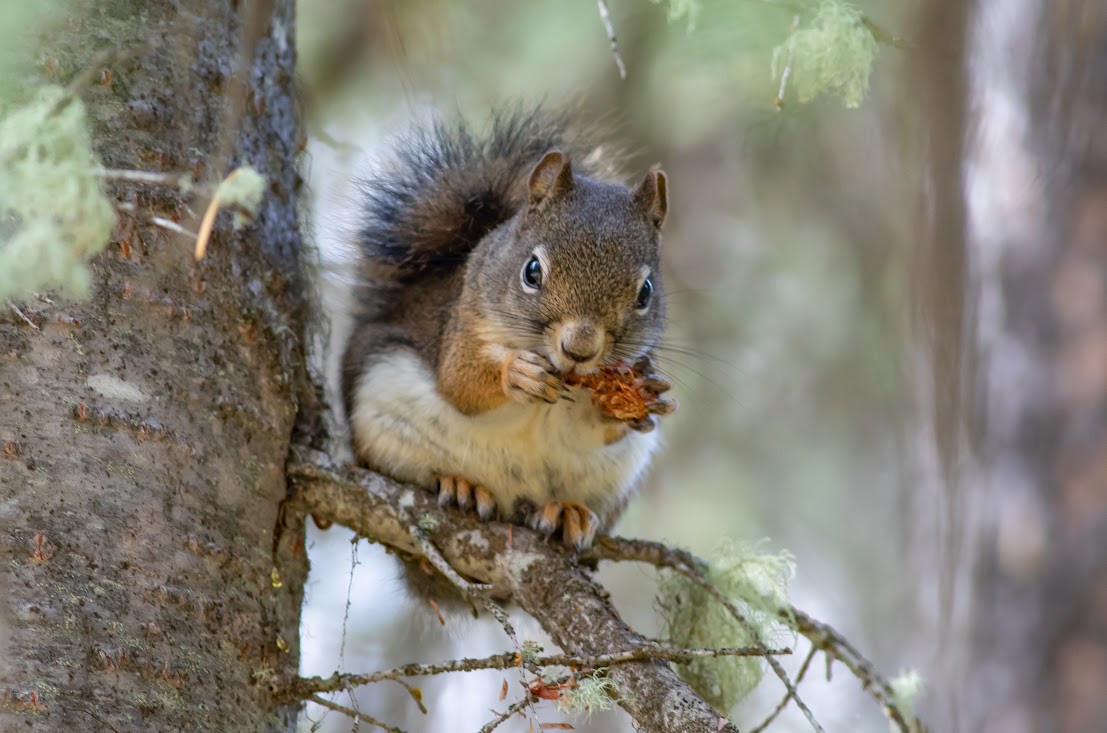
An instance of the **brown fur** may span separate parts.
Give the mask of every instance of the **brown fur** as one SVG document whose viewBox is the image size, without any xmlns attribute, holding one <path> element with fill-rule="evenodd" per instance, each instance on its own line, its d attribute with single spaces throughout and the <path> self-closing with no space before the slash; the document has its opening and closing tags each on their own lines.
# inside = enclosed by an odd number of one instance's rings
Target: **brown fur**
<svg viewBox="0 0 1107 733">
<path fill-rule="evenodd" d="M 383 355 L 398 348 L 413 351 L 433 375 L 438 393 L 461 414 L 475 415 L 496 409 L 509 401 L 553 403 L 569 394 L 562 375 L 589 372 L 601 364 L 629 363 L 650 354 L 662 331 L 665 301 L 659 268 L 660 229 L 667 215 L 667 179 L 653 168 L 633 187 L 596 176 L 603 164 L 556 120 L 549 123 L 536 114 L 499 120 L 489 140 L 474 139 L 466 126 L 439 126 L 408 139 L 399 157 L 405 167 L 395 177 L 372 180 L 363 232 L 367 281 L 362 308 L 344 358 L 343 388 L 348 414 L 353 414 L 358 379 Z M 591 541 L 591 509 L 582 506 L 563 529 L 567 541 L 582 546 Z M 596 519 L 609 530 L 634 489 L 619 483 L 616 510 Z M 626 438 L 630 428 L 614 422 L 603 433 L 607 445 Z M 355 427 L 353 439 L 361 462 L 388 473 L 368 455 Z M 387 390 L 387 381 L 377 381 L 375 389 Z M 559 149 L 542 149 L 549 140 Z"/>
</svg>

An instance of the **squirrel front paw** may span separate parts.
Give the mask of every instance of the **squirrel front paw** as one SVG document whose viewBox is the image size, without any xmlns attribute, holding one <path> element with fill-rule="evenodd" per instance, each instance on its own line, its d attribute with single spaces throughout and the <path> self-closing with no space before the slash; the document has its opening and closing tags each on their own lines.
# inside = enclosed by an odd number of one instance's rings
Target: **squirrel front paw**
<svg viewBox="0 0 1107 733">
<path fill-rule="evenodd" d="M 438 505 L 445 507 L 457 506 L 464 511 L 474 508 L 481 520 L 489 520 L 494 516 L 497 506 L 494 496 L 485 486 L 475 485 L 465 479 L 453 476 L 440 476 L 437 481 L 438 487 Z"/>
<path fill-rule="evenodd" d="M 529 521 L 531 528 L 548 536 L 561 529 L 563 542 L 581 552 L 590 548 L 600 524 L 598 516 L 587 507 L 580 503 L 551 501 L 536 509 L 531 515 Z"/>
<path fill-rule="evenodd" d="M 540 400 L 553 404 L 562 399 L 570 399 L 570 393 L 562 378 L 550 361 L 542 355 L 527 351 L 512 351 L 504 360 L 502 372 L 502 385 L 505 394 L 518 402 L 528 403 Z"/>
</svg>

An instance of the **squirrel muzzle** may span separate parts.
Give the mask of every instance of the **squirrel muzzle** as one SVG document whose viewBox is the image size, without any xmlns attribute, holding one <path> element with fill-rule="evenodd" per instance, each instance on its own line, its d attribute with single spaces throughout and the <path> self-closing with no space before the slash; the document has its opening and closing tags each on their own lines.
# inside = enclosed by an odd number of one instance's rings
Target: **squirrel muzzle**
<svg viewBox="0 0 1107 733">
<path fill-rule="evenodd" d="M 609 349 L 609 341 L 604 329 L 590 319 L 570 319 L 555 325 L 551 330 L 548 346 L 550 359 L 562 373 L 586 374 L 592 372 L 603 360 Z"/>
</svg>

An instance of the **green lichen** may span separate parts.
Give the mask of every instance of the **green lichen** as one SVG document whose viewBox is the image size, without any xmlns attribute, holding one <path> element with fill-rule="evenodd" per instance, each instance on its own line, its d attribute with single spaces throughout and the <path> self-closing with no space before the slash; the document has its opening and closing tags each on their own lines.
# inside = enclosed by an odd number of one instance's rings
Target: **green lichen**
<svg viewBox="0 0 1107 733">
<path fill-rule="evenodd" d="M 603 674 L 602 669 L 592 674 L 578 677 L 574 687 L 566 689 L 556 702 L 556 706 L 562 713 L 577 715 L 583 714 L 587 719 L 596 711 L 612 709 L 615 705 L 616 693 L 616 686 L 614 682 Z"/>
<path fill-rule="evenodd" d="M 660 588 L 659 605 L 670 643 L 684 647 L 740 647 L 760 644 L 773 646 L 790 635 L 789 629 L 781 622 L 779 612 L 788 605 L 787 584 L 794 573 L 793 557 L 787 552 L 774 554 L 762 552 L 758 547 L 727 540 L 717 547 L 706 576 L 742 613 L 747 623 L 740 624 L 726 608 L 706 591 L 679 574 L 668 572 L 663 574 Z M 763 673 L 763 663 L 760 657 L 722 657 L 700 659 L 676 666 L 679 675 L 724 716 L 760 683 Z"/>
<path fill-rule="evenodd" d="M 93 170 L 101 164 L 93 153 L 84 106 L 78 98 L 66 102 L 66 92 L 55 85 L 40 88 L 28 104 L 10 110 L 0 118 L 0 295 L 0 300 L 27 295 L 39 289 L 56 288 L 73 295 L 85 295 L 90 287 L 86 261 L 106 246 L 116 222 L 113 208 Z"/>
<path fill-rule="evenodd" d="M 266 185 L 266 179 L 252 167 L 244 166 L 233 171 L 218 187 L 215 194 L 220 206 L 231 208 L 233 215 L 232 225 L 237 230 L 249 223 L 256 216 Z"/>
<path fill-rule="evenodd" d="M 899 709 L 913 719 L 915 702 L 926 686 L 925 680 L 917 670 L 910 669 L 902 672 L 889 682 L 892 692 L 892 700 Z"/>
<path fill-rule="evenodd" d="M 534 665 L 538 663 L 540 655 L 543 649 L 538 643 L 532 640 L 524 640 L 519 651 L 521 657 L 524 663 Z"/>
<path fill-rule="evenodd" d="M 687 24 L 687 28 L 690 33 L 694 29 L 696 21 L 700 12 L 702 5 L 700 0 L 652 0 L 656 4 L 667 6 L 667 14 L 669 22 L 674 22 L 685 20 Z"/>
<path fill-rule="evenodd" d="M 772 57 L 772 74 L 774 79 L 780 79 L 790 62 L 789 87 L 794 90 L 799 101 L 805 104 L 821 94 L 831 94 L 840 97 L 847 108 L 857 108 L 868 92 L 870 75 L 878 49 L 878 44 L 870 30 L 865 26 L 863 13 L 855 6 L 842 0 L 821 0 L 812 17 L 800 16 L 800 22 L 787 41 L 775 48 Z"/>
</svg>

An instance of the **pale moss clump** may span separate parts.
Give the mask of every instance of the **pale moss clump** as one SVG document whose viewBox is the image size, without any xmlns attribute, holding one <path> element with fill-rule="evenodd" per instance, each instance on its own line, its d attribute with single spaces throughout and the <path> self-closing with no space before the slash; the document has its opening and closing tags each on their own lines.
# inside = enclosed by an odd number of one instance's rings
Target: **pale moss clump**
<svg viewBox="0 0 1107 733">
<path fill-rule="evenodd" d="M 591 716 L 595 711 L 612 709 L 615 705 L 616 684 L 599 670 L 593 674 L 577 677 L 575 686 L 566 690 L 557 698 L 556 705 L 562 713 L 575 715 L 584 714 L 586 718 Z"/>
<path fill-rule="evenodd" d="M 237 169 L 218 186 L 215 196 L 221 207 L 231 207 L 233 214 L 232 226 L 237 230 L 248 224 L 256 216 L 266 185 L 266 179 L 255 169 L 248 165 Z"/>
<path fill-rule="evenodd" d="M 794 560 L 788 552 L 774 554 L 762 552 L 757 547 L 726 540 L 717 549 L 706 576 L 739 610 L 748 623 L 741 625 L 726 608 L 708 592 L 681 575 L 666 571 L 661 579 L 659 605 L 670 642 L 681 647 L 698 648 L 742 647 L 758 645 L 772 646 L 791 634 L 779 616 L 781 609 L 788 607 L 787 585 L 794 573 Z M 763 672 L 762 657 L 733 657 L 701 658 L 675 667 L 680 675 L 724 717 L 760 683 Z"/>
<path fill-rule="evenodd" d="M 781 78 L 791 56 L 791 69 L 789 84 L 794 88 L 799 102 L 806 103 L 823 93 L 839 95 L 847 108 L 857 108 L 868 92 L 870 75 L 878 49 L 877 42 L 863 21 L 863 14 L 857 7 L 843 0 L 821 0 L 813 17 L 808 21 L 801 16 L 800 26 L 794 30 L 792 36 L 773 51 L 772 72 L 774 78 Z"/>
<path fill-rule="evenodd" d="M 917 698 L 925 688 L 926 684 L 925 680 L 917 670 L 911 669 L 903 671 L 889 682 L 892 692 L 892 702 L 906 715 L 914 719 L 914 709 Z"/>
<path fill-rule="evenodd" d="M 685 19 L 689 33 L 695 28 L 695 24 L 702 6 L 701 0 L 652 0 L 656 4 L 663 4 L 667 6 L 667 13 L 669 22 L 675 22 Z"/>
<path fill-rule="evenodd" d="M 84 106 L 78 98 L 65 102 L 66 91 L 56 86 L 45 86 L 24 106 L 4 111 L 0 120 L 0 299 L 23 296 L 42 289 L 57 288 L 77 296 L 87 293 L 90 281 L 86 261 L 106 246 L 116 223 L 114 210 L 93 171 L 101 165 L 92 149 Z"/>
<path fill-rule="evenodd" d="M 538 664 L 543 648 L 536 642 L 532 640 L 524 640 L 519 652 L 524 663 L 532 665 Z"/>
</svg>

